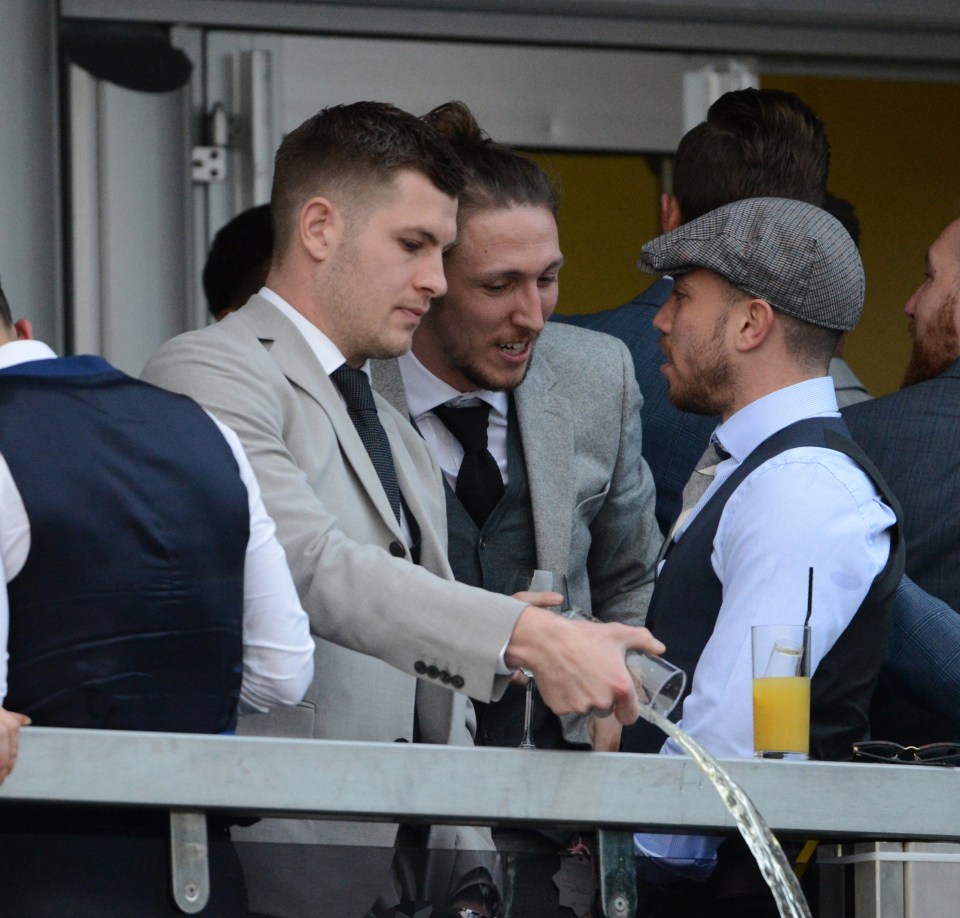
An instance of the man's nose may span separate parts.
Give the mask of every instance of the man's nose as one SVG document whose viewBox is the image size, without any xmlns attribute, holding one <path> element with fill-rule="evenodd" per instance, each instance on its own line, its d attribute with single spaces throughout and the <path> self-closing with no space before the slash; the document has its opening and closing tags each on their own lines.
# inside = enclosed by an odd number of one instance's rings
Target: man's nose
<svg viewBox="0 0 960 918">
<path fill-rule="evenodd" d="M 539 289 L 535 283 L 521 288 L 512 319 L 517 326 L 536 332 L 542 331 L 545 323 L 545 314 L 546 307 Z"/>
</svg>

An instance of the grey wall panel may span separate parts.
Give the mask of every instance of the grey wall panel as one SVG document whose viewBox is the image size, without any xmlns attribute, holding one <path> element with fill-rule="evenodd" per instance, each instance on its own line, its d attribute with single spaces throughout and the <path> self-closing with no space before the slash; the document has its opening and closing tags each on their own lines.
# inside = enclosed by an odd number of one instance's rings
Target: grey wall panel
<svg viewBox="0 0 960 918">
<path fill-rule="evenodd" d="M 346 34 L 493 40 L 763 55 L 816 59 L 827 74 L 835 61 L 845 58 L 902 65 L 943 63 L 955 69 L 960 62 L 960 7 L 955 0 L 927 0 L 921 3 L 905 3 L 900 0 L 737 0 L 378 0 L 339 0 L 160 0 L 154 3 L 119 0 L 61 0 L 64 15 L 177 22 L 231 28 L 276 29 Z"/>
<path fill-rule="evenodd" d="M 191 280 L 187 275 L 190 256 L 187 228 L 186 159 L 183 147 L 185 90 L 161 94 L 136 92 L 94 79 L 71 68 L 72 105 L 71 156 L 74 254 L 75 332 L 79 350 L 97 352 L 123 370 L 137 376 L 150 355 L 163 342 L 186 327 Z"/>
<path fill-rule="evenodd" d="M 56 152 L 56 101 L 55 4 L 46 0 L 0 0 L 0 197 L 0 277 L 16 318 L 25 317 L 33 321 L 35 334 L 58 349 L 62 346 L 60 243 L 59 174 Z"/>
</svg>

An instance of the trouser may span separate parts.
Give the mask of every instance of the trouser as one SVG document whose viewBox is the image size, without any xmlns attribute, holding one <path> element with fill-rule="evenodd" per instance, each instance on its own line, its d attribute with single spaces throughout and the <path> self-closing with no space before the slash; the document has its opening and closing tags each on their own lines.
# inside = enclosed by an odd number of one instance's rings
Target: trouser
<svg viewBox="0 0 960 918">
<path fill-rule="evenodd" d="M 768 918 L 779 918 L 779 912 L 772 894 L 745 842 L 738 836 L 727 839 L 720 848 L 717 868 L 705 882 L 683 880 L 666 884 L 638 883 L 638 901 L 637 918 Z M 816 864 L 811 864 L 802 877 L 801 885 L 814 918 L 818 915 L 819 896 Z M 788 861 L 793 865 L 803 846 L 804 841 L 780 841 Z"/>
<path fill-rule="evenodd" d="M 182 918 L 183 914 L 175 905 L 171 890 L 169 844 L 169 818 L 167 812 L 131 810 L 103 807 L 40 806 L 6 803 L 0 806 L 0 914 L 30 918 Z M 240 864 L 225 827 L 214 822 L 208 831 L 211 895 L 203 918 L 236 918 L 247 915 L 247 901 Z"/>
</svg>

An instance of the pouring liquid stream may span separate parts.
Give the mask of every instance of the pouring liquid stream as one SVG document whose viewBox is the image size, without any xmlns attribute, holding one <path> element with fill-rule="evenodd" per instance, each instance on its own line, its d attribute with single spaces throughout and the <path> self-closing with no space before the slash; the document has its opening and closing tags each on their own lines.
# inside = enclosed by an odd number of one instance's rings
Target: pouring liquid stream
<svg viewBox="0 0 960 918">
<path fill-rule="evenodd" d="M 797 878 L 781 847 L 752 802 L 738 785 L 734 783 L 716 760 L 694 740 L 649 705 L 641 705 L 641 716 L 671 736 L 697 764 L 715 787 L 724 803 L 736 821 L 739 830 L 755 859 L 773 895 L 781 918 L 811 918 L 811 913 Z"/>
</svg>

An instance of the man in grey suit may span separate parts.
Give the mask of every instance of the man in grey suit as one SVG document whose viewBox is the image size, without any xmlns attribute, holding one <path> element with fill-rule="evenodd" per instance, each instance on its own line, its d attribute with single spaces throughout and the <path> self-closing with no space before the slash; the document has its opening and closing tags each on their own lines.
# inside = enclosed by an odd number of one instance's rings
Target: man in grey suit
<svg viewBox="0 0 960 918">
<path fill-rule="evenodd" d="M 374 362 L 373 385 L 416 424 L 445 475 L 450 562 L 458 581 L 510 593 L 511 574 L 524 567 L 566 574 L 570 605 L 606 621 L 643 624 L 661 538 L 654 516 L 654 485 L 641 453 L 640 396 L 629 351 L 617 338 L 546 322 L 556 305 L 561 256 L 556 219 L 560 194 L 537 163 L 489 140 L 464 104 L 452 101 L 424 116 L 451 143 L 468 175 L 458 212 L 457 244 L 445 254 L 446 294 L 435 300 L 414 336 L 412 351 L 394 360 Z M 532 832 L 502 831 L 493 836 L 505 852 L 522 847 L 522 854 L 510 860 L 509 915 L 566 917 L 553 877 L 571 858 L 563 853 L 571 842 Z M 525 733 L 525 690 L 514 684 L 500 701 L 480 706 L 478 740 L 487 745 L 518 747 Z M 534 696 L 529 735 L 538 748 L 583 748 L 591 741 L 583 718 L 558 718 Z M 617 751 L 621 732 L 615 718 L 602 718 L 589 722 L 598 748 Z M 483 443 L 489 477 L 473 482 L 484 498 L 479 505 L 466 487 L 477 463 L 471 449 L 474 431 Z M 593 893 L 593 876 L 586 875 L 586 897 Z"/>
<path fill-rule="evenodd" d="M 431 300 L 446 291 L 441 254 L 455 239 L 457 198 L 464 181 L 447 144 L 419 120 L 386 104 L 358 103 L 324 110 L 287 135 L 277 153 L 271 204 L 275 233 L 273 261 L 266 286 L 240 310 L 214 325 L 169 341 L 147 365 L 144 378 L 193 396 L 239 434 L 260 481 L 265 503 L 274 518 L 317 643 L 315 680 L 300 707 L 242 720 L 242 733 L 376 741 L 471 742 L 466 694 L 484 700 L 499 696 L 518 666 L 534 670 L 548 704 L 560 713 L 613 707 L 618 720 L 629 723 L 638 716 L 637 700 L 623 659 L 626 648 L 663 649 L 643 628 L 567 621 L 537 606 L 450 582 L 441 476 L 417 432 L 395 410 L 371 394 L 364 368 L 367 359 L 404 353 Z M 248 841 L 300 843 L 282 846 L 250 845 L 245 865 L 253 909 L 278 916 L 362 916 L 380 895 L 383 908 L 422 893 L 406 865 L 390 865 L 396 826 L 265 820 L 241 834 Z M 430 864 L 430 894 L 445 902 L 483 906 L 458 886 L 465 864 L 443 871 Z M 490 844 L 485 831 L 434 827 L 428 845 L 461 850 Z M 358 845 L 338 862 L 317 845 Z M 552 595 L 525 596 L 547 605 Z"/>
<path fill-rule="evenodd" d="M 913 341 L 909 363 L 899 392 L 846 408 L 842 414 L 853 435 L 882 472 L 902 504 L 907 555 L 906 572 L 912 580 L 960 614 L 960 372 L 960 220 L 955 220 L 939 235 L 927 252 L 925 278 L 905 306 Z M 874 706 L 874 736 L 913 744 L 960 739 L 956 721 L 930 710 L 918 697 L 913 704 L 894 697 Z M 936 640 L 944 669 L 950 666 L 960 644 L 960 617 L 941 617 L 941 631 Z M 939 677 L 936 665 L 924 667 L 931 686 Z M 888 688 L 882 682 L 877 695 Z"/>
</svg>

